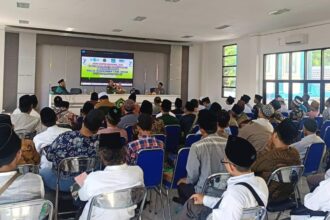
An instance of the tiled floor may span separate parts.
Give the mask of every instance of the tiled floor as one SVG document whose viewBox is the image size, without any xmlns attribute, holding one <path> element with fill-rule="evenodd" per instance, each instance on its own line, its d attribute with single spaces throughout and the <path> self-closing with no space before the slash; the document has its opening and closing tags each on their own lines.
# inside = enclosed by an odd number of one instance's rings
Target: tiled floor
<svg viewBox="0 0 330 220">
<path fill-rule="evenodd" d="M 163 218 L 161 206 L 159 196 L 157 199 L 157 205 L 156 212 L 157 210 L 157 215 L 155 215 L 153 211 L 149 213 L 149 207 L 146 208 L 143 213 L 142 218 L 144 220 L 163 220 Z M 171 210 L 171 215 L 173 220 L 179 220 L 177 217 L 176 219 L 177 213 L 181 212 L 182 206 L 176 203 L 172 202 L 172 200 L 170 200 Z M 309 189 L 307 185 L 306 179 L 303 177 L 299 183 L 299 188 L 302 198 L 304 198 L 304 195 L 308 193 Z M 165 218 L 166 220 L 170 219 L 169 217 L 169 213 L 165 197 L 163 199 L 166 205 L 165 208 Z M 268 218 L 269 220 L 273 220 L 277 217 L 277 213 L 268 213 Z M 288 212 L 286 212 L 281 215 L 280 219 L 285 219 L 290 217 Z M 155 201 L 155 193 L 153 193 L 152 201 L 151 205 L 153 210 L 154 209 L 154 205 L 153 201 Z M 171 198 L 176 195 L 176 191 L 171 191 L 170 194 L 170 198 Z"/>
</svg>

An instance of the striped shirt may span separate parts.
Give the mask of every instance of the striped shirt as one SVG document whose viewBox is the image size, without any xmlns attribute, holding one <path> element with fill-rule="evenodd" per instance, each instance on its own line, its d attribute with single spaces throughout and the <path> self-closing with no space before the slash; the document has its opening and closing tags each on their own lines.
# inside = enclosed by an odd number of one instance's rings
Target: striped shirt
<svg viewBox="0 0 330 220">
<path fill-rule="evenodd" d="M 147 149 L 162 148 L 164 147 L 164 143 L 163 142 L 158 140 L 154 137 L 143 136 L 137 140 L 133 141 L 128 144 L 128 148 L 127 151 L 128 151 L 126 159 L 126 163 L 130 165 L 134 165 L 136 163 L 137 155 L 138 151 L 142 149 Z"/>
</svg>

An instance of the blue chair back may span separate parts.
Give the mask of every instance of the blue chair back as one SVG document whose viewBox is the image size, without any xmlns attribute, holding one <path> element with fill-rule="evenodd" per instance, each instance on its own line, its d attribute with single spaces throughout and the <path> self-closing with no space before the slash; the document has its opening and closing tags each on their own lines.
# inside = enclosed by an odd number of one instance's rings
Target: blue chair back
<svg viewBox="0 0 330 220">
<path fill-rule="evenodd" d="M 323 123 L 323 117 L 319 116 L 317 117 L 315 117 L 316 122 L 317 120 L 318 125 L 318 129 L 321 129 L 321 127 Z"/>
<path fill-rule="evenodd" d="M 132 141 L 133 141 L 133 127 L 131 124 L 130 126 L 126 126 L 125 131 L 126 129 L 128 140 L 127 139 L 128 143 Z"/>
<path fill-rule="evenodd" d="M 238 134 L 238 127 L 236 126 L 230 126 L 231 133 L 233 136 L 237 136 Z"/>
<path fill-rule="evenodd" d="M 181 129 L 179 125 L 167 125 L 166 127 L 165 125 L 166 137 L 166 151 L 173 152 L 171 153 L 176 153 L 177 150 L 180 143 L 181 133 Z"/>
<path fill-rule="evenodd" d="M 304 122 L 310 117 L 303 117 L 299 122 L 299 128 L 300 130 L 303 129 Z"/>
<path fill-rule="evenodd" d="M 289 113 L 287 112 L 281 112 L 283 116 L 283 117 L 288 118 L 289 117 Z"/>
<path fill-rule="evenodd" d="M 254 119 L 254 114 L 252 113 L 246 113 L 246 114 L 250 120 Z"/>
<path fill-rule="evenodd" d="M 197 134 L 190 134 L 188 135 L 187 136 L 185 142 L 185 147 L 186 147 L 190 148 L 192 144 L 200 140 L 202 136 L 203 135 Z"/>
<path fill-rule="evenodd" d="M 330 120 L 325 120 L 327 121 L 324 121 L 321 127 L 320 132 L 320 136 L 324 141 L 324 137 L 326 129 L 326 128 L 330 126 Z"/>
<path fill-rule="evenodd" d="M 311 145 L 307 150 L 304 161 L 304 168 L 305 166 L 304 172 L 304 176 L 306 176 L 310 174 L 317 173 L 319 169 L 319 167 L 322 161 L 324 153 L 325 145 L 324 143 L 315 143 Z"/>
<path fill-rule="evenodd" d="M 190 148 L 181 148 L 178 153 L 178 154 L 174 171 L 173 172 L 173 176 L 171 185 L 171 189 L 176 189 L 177 187 L 177 183 L 181 178 L 185 178 L 187 175 L 186 166 Z"/>
<path fill-rule="evenodd" d="M 200 128 L 199 129 L 199 125 L 194 125 L 194 126 L 192 130 L 193 135 L 194 134 L 198 132 Z"/>
<path fill-rule="evenodd" d="M 156 138 L 158 140 L 163 142 L 165 147 L 166 139 L 166 135 L 162 134 L 153 134 L 152 136 Z"/>
<path fill-rule="evenodd" d="M 144 183 L 146 188 L 152 188 L 161 185 L 163 176 L 163 170 L 164 154 L 164 150 L 160 148 L 156 148 L 154 149 L 143 149 L 138 152 L 138 155 L 136 165 L 137 165 L 143 170 L 144 176 Z"/>
<path fill-rule="evenodd" d="M 324 138 L 323 139 L 325 143 L 327 149 L 330 149 L 330 127 L 327 127 L 326 131 L 325 132 Z"/>
</svg>

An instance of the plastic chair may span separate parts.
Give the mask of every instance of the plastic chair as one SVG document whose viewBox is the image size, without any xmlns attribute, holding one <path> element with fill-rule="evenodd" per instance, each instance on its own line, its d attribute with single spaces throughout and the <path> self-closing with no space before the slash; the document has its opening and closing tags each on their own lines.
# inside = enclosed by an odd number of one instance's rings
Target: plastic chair
<svg viewBox="0 0 330 220">
<path fill-rule="evenodd" d="M 242 220 L 264 220 L 266 216 L 267 211 L 265 207 L 258 206 L 253 208 L 243 209 L 243 213 L 241 219 Z"/>
<path fill-rule="evenodd" d="M 33 200 L 27 201 L 8 204 L 0 205 L 0 219 L 3 220 L 12 220 L 14 219 L 19 220 L 44 219 L 48 216 L 47 220 L 51 220 L 53 216 L 53 205 L 50 201 L 41 199 L 37 199 L 39 200 Z"/>
<path fill-rule="evenodd" d="M 178 125 L 167 125 L 166 127 L 165 125 L 166 137 L 166 144 L 165 142 L 166 150 L 167 152 L 176 153 L 179 145 L 180 144 L 181 130 L 180 126 Z"/>
<path fill-rule="evenodd" d="M 142 202 L 137 218 L 139 219 L 142 213 L 146 197 L 146 190 L 145 188 L 141 186 L 136 186 L 138 187 L 134 187 L 126 189 L 116 191 L 108 193 L 104 193 L 93 197 L 90 204 L 88 213 L 87 220 L 91 220 L 93 215 L 94 207 L 97 207 L 101 209 L 122 209 L 129 208 Z"/>
<path fill-rule="evenodd" d="M 326 128 L 330 126 L 330 120 L 325 120 L 327 121 L 324 121 L 321 127 L 320 132 L 320 136 L 324 141 L 324 137 L 326 129 Z"/>
<path fill-rule="evenodd" d="M 186 166 L 190 148 L 184 147 L 186 148 L 182 148 L 179 150 L 176 162 L 172 176 L 172 178 L 171 182 L 169 182 L 165 180 L 163 180 L 163 185 L 166 191 L 166 195 L 168 204 L 170 219 L 172 219 L 171 216 L 170 202 L 169 195 L 169 190 L 173 189 L 177 189 L 178 186 L 177 183 L 181 178 L 185 178 L 187 175 Z"/>
<path fill-rule="evenodd" d="M 126 126 L 125 129 L 127 133 L 128 140 L 127 141 L 128 143 L 132 141 L 133 141 L 133 125 L 128 125 L 130 126 Z"/>
<path fill-rule="evenodd" d="M 200 128 L 199 129 L 199 125 L 194 125 L 193 129 L 192 130 L 192 134 L 194 134 L 198 132 Z"/>
<path fill-rule="evenodd" d="M 227 181 L 230 177 L 230 174 L 228 173 L 217 173 L 209 176 L 206 180 L 203 186 L 202 193 L 202 194 L 215 197 L 221 197 L 221 196 L 226 189 L 227 187 Z"/>
<path fill-rule="evenodd" d="M 239 131 L 237 126 L 230 126 L 231 133 L 233 136 L 237 136 Z"/>
<path fill-rule="evenodd" d="M 321 116 L 317 116 L 319 117 L 315 117 L 316 122 L 317 120 L 318 125 L 318 129 L 320 129 L 323 123 L 323 117 Z"/>
<path fill-rule="evenodd" d="M 57 171 L 56 189 L 55 202 L 55 219 L 57 219 L 57 216 L 60 215 L 75 213 L 75 211 L 70 212 L 65 212 L 59 213 L 58 210 L 59 195 L 60 191 L 60 186 L 59 182 L 60 182 L 61 175 L 70 176 L 70 177 L 77 176 L 82 173 L 85 172 L 91 172 L 95 169 L 97 164 L 95 158 L 81 157 L 70 157 L 64 159 L 59 163 Z"/>
<path fill-rule="evenodd" d="M 288 118 L 289 117 L 289 113 L 287 112 L 281 112 L 283 116 L 283 117 Z"/>
<path fill-rule="evenodd" d="M 303 129 L 304 122 L 310 117 L 303 117 L 299 122 L 299 130 Z"/>
<path fill-rule="evenodd" d="M 267 182 L 268 187 L 269 189 L 271 185 L 275 183 L 280 184 L 290 184 L 293 190 L 292 191 L 295 195 L 295 197 L 293 201 L 291 198 L 291 193 L 289 193 L 287 199 L 279 203 L 269 202 L 267 206 L 267 210 L 270 212 L 279 212 L 275 220 L 279 219 L 279 218 L 284 211 L 289 210 L 295 207 L 297 207 L 298 203 L 297 197 L 297 193 L 299 194 L 299 191 L 297 189 L 297 185 L 304 171 L 304 167 L 303 165 L 299 165 L 297 166 L 288 166 L 279 168 L 272 172 L 272 173 Z M 270 198 L 272 198 L 272 194 L 274 193 L 278 193 L 279 192 L 275 190 L 274 192 L 270 192 L 269 197 Z M 277 190 L 282 190 L 283 188 L 284 187 L 279 188 L 278 186 Z M 299 198 L 300 196 L 301 195 L 298 195 Z"/>
<path fill-rule="evenodd" d="M 202 135 L 198 134 L 190 134 L 188 135 L 187 136 L 185 142 L 185 147 L 191 147 L 192 145 L 193 144 L 198 141 L 201 140 Z"/>
<path fill-rule="evenodd" d="M 323 159 L 323 157 L 325 153 L 325 144 L 323 143 L 315 143 L 311 145 L 310 145 L 307 150 L 306 153 L 304 160 L 304 167 L 305 167 L 303 176 L 304 175 L 305 176 L 316 173 L 318 172 L 320 165 Z"/>
<path fill-rule="evenodd" d="M 156 138 L 158 140 L 163 142 L 165 146 L 166 140 L 166 135 L 162 134 L 153 134 L 152 136 Z"/>
<path fill-rule="evenodd" d="M 252 113 L 246 113 L 247 117 L 251 120 L 254 119 L 254 114 Z"/>
<path fill-rule="evenodd" d="M 25 164 L 23 165 L 18 165 L 17 168 L 18 172 L 22 174 L 31 173 L 39 174 L 39 165 L 29 164 Z"/>
<path fill-rule="evenodd" d="M 143 170 L 144 176 L 144 181 L 145 187 L 149 190 L 153 189 L 160 195 L 162 210 L 163 208 L 163 217 L 165 220 L 165 213 L 164 206 L 162 198 L 162 188 L 163 174 L 164 154 L 164 150 L 160 148 L 156 148 L 152 149 L 143 149 L 139 151 L 138 150 L 138 154 L 136 164 L 137 165 Z M 156 199 L 157 201 L 157 197 L 156 195 Z M 156 203 L 155 201 L 155 205 L 156 207 Z M 156 211 L 155 214 L 157 214 Z"/>
<path fill-rule="evenodd" d="M 327 128 L 325 132 L 324 138 L 323 139 L 325 143 L 327 149 L 330 149 L 330 128 Z"/>
</svg>

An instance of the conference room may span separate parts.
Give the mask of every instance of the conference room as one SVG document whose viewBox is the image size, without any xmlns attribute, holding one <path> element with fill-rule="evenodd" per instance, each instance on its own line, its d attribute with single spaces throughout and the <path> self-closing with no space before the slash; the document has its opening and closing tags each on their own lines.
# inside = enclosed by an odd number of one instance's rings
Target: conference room
<svg viewBox="0 0 330 220">
<path fill-rule="evenodd" d="M 208 219 L 238 220 L 243 219 L 330 219 L 330 179 L 330 58 L 330 0 L 229 1 L 219 0 L 200 1 L 196 0 L 100 0 L 96 1 L 2 0 L 0 4 L 0 219 L 55 219 L 101 220 L 106 219 Z"/>
</svg>

